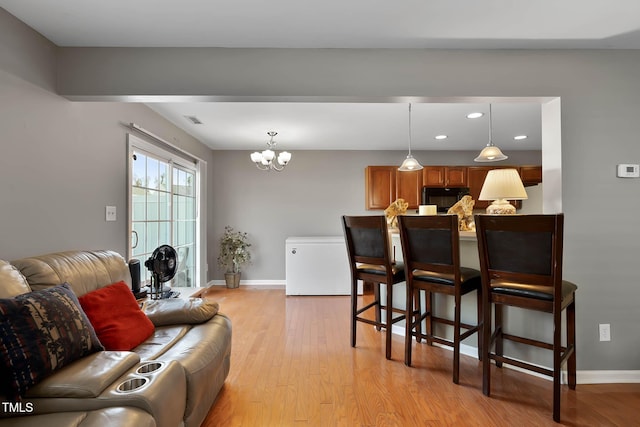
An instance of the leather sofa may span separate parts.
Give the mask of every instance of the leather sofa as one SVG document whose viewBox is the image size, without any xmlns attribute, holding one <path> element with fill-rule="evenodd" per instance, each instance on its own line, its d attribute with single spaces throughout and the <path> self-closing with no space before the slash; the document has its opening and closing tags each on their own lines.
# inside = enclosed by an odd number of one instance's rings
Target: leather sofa
<svg viewBox="0 0 640 427">
<path fill-rule="evenodd" d="M 72 362 L 47 376 L 28 390 L 18 404 L 0 396 L 0 427 L 11 426 L 139 426 L 196 427 L 201 425 L 224 383 L 230 368 L 231 334 L 231 321 L 224 315 L 216 312 L 211 316 L 201 317 L 198 310 L 207 303 L 210 308 L 212 301 L 180 299 L 177 304 L 169 304 L 169 300 L 154 301 L 150 306 L 150 320 L 159 319 L 151 336 L 130 351 L 97 351 Z M 120 281 L 132 285 L 127 262 L 118 254 L 111 251 L 70 251 L 49 254 L 7 262 L 0 260 L 0 298 L 6 299 L 57 286 L 66 282 L 77 297 Z"/>
</svg>

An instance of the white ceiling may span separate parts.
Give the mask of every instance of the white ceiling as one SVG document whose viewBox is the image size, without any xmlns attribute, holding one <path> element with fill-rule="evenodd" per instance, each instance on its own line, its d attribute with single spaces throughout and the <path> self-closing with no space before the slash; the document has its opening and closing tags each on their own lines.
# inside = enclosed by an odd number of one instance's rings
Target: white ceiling
<svg viewBox="0 0 640 427">
<path fill-rule="evenodd" d="M 636 0 L 547 0 L 525 1 L 501 0 L 325 0 L 321 1 L 287 0 L 118 0 L 98 1 L 76 0 L 0 0 L 0 6 L 31 26 L 59 46 L 78 46 L 235 47 L 350 48 L 640 48 L 640 3 Z"/>
<path fill-rule="evenodd" d="M 0 0 L 0 6 L 59 46 L 112 47 L 193 47 L 352 48 L 444 48 L 453 49 L 502 48 L 583 49 L 640 49 L 640 0 L 611 0 L 604 2 L 577 0 L 539 0 L 532 2 L 501 0 L 468 1 L 462 0 L 404 0 L 400 1 L 366 0 L 328 0 L 313 2 L 298 0 L 180 0 L 112 0 L 100 2 L 81 0 Z M 408 104 L 360 103 L 306 103 L 187 102 L 183 103 L 153 103 L 147 105 L 214 149 L 260 149 L 268 139 L 266 131 L 278 131 L 279 149 L 405 149 L 408 142 Z M 478 120 L 465 119 L 465 114 L 473 110 L 488 111 L 488 103 L 469 104 L 413 104 L 412 144 L 414 149 L 479 149 L 488 142 L 488 115 Z M 497 103 L 493 105 L 493 141 L 505 151 L 540 148 L 540 107 L 534 99 L 527 103 Z M 192 125 L 184 115 L 197 116 L 204 124 Z M 523 142 L 513 141 L 515 134 L 525 134 L 530 137 Z M 432 138 L 442 132 L 450 137 L 438 142 Z"/>
<path fill-rule="evenodd" d="M 407 150 L 409 141 L 409 104 L 387 103 L 278 103 L 222 102 L 218 103 L 154 103 L 149 106 L 201 141 L 216 149 L 263 150 L 269 138 L 266 132 L 275 131 L 279 133 L 275 139 L 280 150 L 318 149 L 335 150 L 364 149 L 369 150 Z M 453 103 L 413 103 L 411 113 L 411 141 L 413 150 L 479 150 L 489 142 L 489 104 Z M 541 108 L 539 103 L 504 103 L 492 104 L 493 142 L 507 152 L 513 150 L 538 150 L 541 146 Z M 486 113 L 483 117 L 476 119 L 467 119 L 466 114 L 476 111 Z M 184 115 L 197 117 L 203 124 L 193 124 Z M 517 141 L 512 137 L 525 134 L 529 137 L 525 140 Z M 444 140 L 436 140 L 435 135 L 447 134 L 448 138 Z"/>
</svg>

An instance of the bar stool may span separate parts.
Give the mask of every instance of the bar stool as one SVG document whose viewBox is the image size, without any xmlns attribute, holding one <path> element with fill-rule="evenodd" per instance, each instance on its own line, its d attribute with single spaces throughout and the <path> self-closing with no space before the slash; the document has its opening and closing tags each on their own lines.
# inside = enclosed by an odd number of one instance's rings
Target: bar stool
<svg viewBox="0 0 640 427">
<path fill-rule="evenodd" d="M 433 215 L 431 216 L 399 216 L 399 226 L 407 279 L 406 306 L 405 363 L 411 367 L 412 338 L 416 337 L 417 342 L 425 338 L 428 344 L 435 342 L 452 347 L 454 352 L 453 363 L 453 382 L 459 384 L 460 342 L 478 331 L 478 357 L 482 354 L 480 348 L 482 342 L 481 333 L 482 310 L 481 303 L 481 279 L 479 270 L 460 266 L 458 219 L 458 215 Z M 454 297 L 454 320 L 436 316 L 432 299 L 434 293 L 449 295 Z M 461 297 L 476 290 L 477 322 L 474 326 L 461 321 Z M 453 326 L 453 341 L 434 334 L 433 323 L 440 323 Z M 426 310 L 422 313 L 421 304 L 421 292 L 425 292 Z M 422 333 L 422 323 L 426 319 L 426 332 Z M 460 329 L 467 329 L 463 334 Z"/>
<path fill-rule="evenodd" d="M 494 360 L 499 368 L 505 363 L 553 377 L 553 420 L 560 422 L 560 380 L 562 363 L 567 362 L 569 389 L 576 389 L 575 300 L 576 285 L 562 279 L 563 235 L 564 214 L 548 215 L 479 215 L 475 216 L 482 278 L 484 327 L 483 336 L 483 394 L 490 396 L 490 360 Z M 549 313 L 553 318 L 553 338 L 552 343 L 506 333 L 502 310 L 504 305 Z M 549 369 L 503 355 L 503 340 L 509 340 L 553 351 L 553 368 Z M 562 345 L 562 311 L 566 311 L 566 345 Z M 492 306 L 494 307 L 495 328 L 492 334 Z M 495 350 L 491 351 L 494 343 Z"/>
<path fill-rule="evenodd" d="M 352 280 L 351 293 L 351 346 L 356 347 L 356 325 L 358 321 L 373 325 L 379 330 L 385 327 L 386 331 L 386 358 L 391 360 L 391 325 L 405 319 L 404 310 L 393 308 L 393 285 L 403 282 L 405 278 L 403 265 L 392 261 L 389 251 L 389 240 L 385 216 L 342 216 L 343 226 L 349 259 Z M 358 280 L 373 283 L 374 293 L 374 301 L 362 307 L 358 307 Z M 380 284 L 386 285 L 386 305 L 380 300 Z M 362 314 L 371 308 L 375 309 L 375 321 L 362 316 Z M 385 321 L 382 323 L 381 314 L 382 309 L 386 311 Z M 394 312 L 403 314 L 399 316 L 393 317 Z"/>
</svg>

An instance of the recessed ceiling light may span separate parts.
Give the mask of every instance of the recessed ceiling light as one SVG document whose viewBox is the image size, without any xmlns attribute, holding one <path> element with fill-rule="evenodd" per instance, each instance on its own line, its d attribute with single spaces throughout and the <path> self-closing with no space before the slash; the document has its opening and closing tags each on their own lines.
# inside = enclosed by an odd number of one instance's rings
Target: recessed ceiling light
<svg viewBox="0 0 640 427">
<path fill-rule="evenodd" d="M 485 113 L 477 112 L 472 112 L 474 113 L 469 113 L 466 117 L 470 119 L 473 119 L 482 117 L 484 114 Z"/>
<path fill-rule="evenodd" d="M 443 135 L 439 135 L 435 136 L 435 139 L 438 140 L 443 140 L 447 138 L 449 136 L 441 134 Z"/>
<path fill-rule="evenodd" d="M 514 137 L 514 140 L 522 140 L 527 139 L 527 135 L 518 135 Z"/>
</svg>

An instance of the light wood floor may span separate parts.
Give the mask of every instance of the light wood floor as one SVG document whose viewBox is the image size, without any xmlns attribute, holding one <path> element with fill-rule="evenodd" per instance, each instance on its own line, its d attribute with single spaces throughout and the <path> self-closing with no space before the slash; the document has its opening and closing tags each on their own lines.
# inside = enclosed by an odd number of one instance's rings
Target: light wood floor
<svg viewBox="0 0 640 427">
<path fill-rule="evenodd" d="M 349 297 L 286 297 L 282 289 L 258 289 L 214 287 L 207 295 L 219 301 L 222 310 L 233 322 L 231 371 L 219 396 L 202 426 L 433 426 L 539 426 L 554 425 L 551 412 L 552 382 L 510 369 L 492 367 L 492 397 L 483 396 L 481 389 L 481 366 L 477 359 L 461 355 L 460 385 L 453 384 L 451 379 L 452 351 L 414 342 L 413 367 L 406 367 L 403 362 L 403 337 L 393 335 L 393 361 L 384 358 L 384 332 L 378 332 L 369 325 L 359 324 L 357 348 L 351 348 L 349 340 Z M 563 386 L 561 424 L 572 426 L 640 426 L 640 384 L 578 385 L 574 392 Z"/>
</svg>

